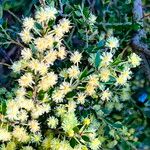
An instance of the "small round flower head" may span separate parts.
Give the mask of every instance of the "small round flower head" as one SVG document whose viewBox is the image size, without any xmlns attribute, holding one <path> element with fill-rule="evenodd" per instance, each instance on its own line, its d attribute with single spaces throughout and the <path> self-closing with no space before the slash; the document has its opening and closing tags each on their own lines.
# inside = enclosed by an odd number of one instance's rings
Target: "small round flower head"
<svg viewBox="0 0 150 150">
<path fill-rule="evenodd" d="M 68 32 L 71 27 L 70 25 L 70 21 L 68 19 L 64 18 L 60 20 L 60 25 L 63 31 L 64 32 Z"/>
<path fill-rule="evenodd" d="M 120 76 L 116 78 L 116 85 L 123 85 L 127 83 L 127 78 L 121 74 Z"/>
<path fill-rule="evenodd" d="M 57 127 L 58 123 L 58 119 L 52 116 L 53 117 L 49 117 L 49 119 L 47 121 L 48 126 L 53 129 L 55 129 Z"/>
<path fill-rule="evenodd" d="M 37 11 L 35 16 L 36 20 L 40 23 L 42 23 L 48 20 L 48 14 L 44 8 L 41 8 L 41 9 Z"/>
<path fill-rule="evenodd" d="M 27 87 L 32 85 L 33 82 L 34 84 L 32 74 L 31 73 L 27 73 L 22 76 L 21 77 L 18 81 L 20 86 L 23 87 Z"/>
<path fill-rule="evenodd" d="M 56 149 L 61 150 L 60 144 L 60 140 L 55 138 L 53 138 L 51 142 L 51 147 L 52 149 Z"/>
<path fill-rule="evenodd" d="M 106 90 L 102 91 L 101 98 L 103 101 L 108 100 L 111 98 L 112 94 L 107 88 Z"/>
<path fill-rule="evenodd" d="M 20 88 L 18 88 L 16 92 L 16 97 L 19 98 L 23 98 L 26 94 L 26 89 L 22 87 Z"/>
<path fill-rule="evenodd" d="M 114 47 L 116 50 L 119 46 L 119 40 L 117 38 L 113 37 L 109 37 L 106 42 L 106 47 L 110 48 L 111 51 Z"/>
<path fill-rule="evenodd" d="M 78 121 L 74 113 L 72 112 L 70 113 L 68 113 L 64 116 L 63 117 L 62 127 L 65 132 L 67 132 L 71 130 L 74 130 L 72 129 L 78 125 Z"/>
<path fill-rule="evenodd" d="M 76 108 L 76 102 L 72 101 L 69 101 L 67 105 L 65 106 L 68 108 L 68 112 L 74 112 Z"/>
<path fill-rule="evenodd" d="M 94 75 L 90 75 L 89 78 L 88 85 L 94 86 L 95 87 L 99 85 L 99 79 L 97 75 L 93 74 Z"/>
<path fill-rule="evenodd" d="M 40 67 L 39 68 L 40 62 L 36 59 L 32 59 L 29 64 L 29 66 L 31 69 L 32 70 L 36 73 L 37 73 Z"/>
<path fill-rule="evenodd" d="M 58 13 L 56 9 L 53 7 L 46 6 L 45 9 L 45 10 L 47 14 L 47 19 L 50 20 L 54 20 L 56 17 L 57 12 Z"/>
<path fill-rule="evenodd" d="M 12 133 L 13 137 L 17 139 L 17 141 L 22 142 L 27 142 L 29 140 L 29 136 L 26 131 L 23 127 L 15 126 L 13 132 Z"/>
<path fill-rule="evenodd" d="M 42 51 L 46 50 L 48 45 L 46 44 L 47 42 L 48 41 L 44 38 L 38 37 L 40 38 L 37 38 L 34 40 L 35 46 L 38 50 L 40 52 L 44 52 Z"/>
<path fill-rule="evenodd" d="M 52 94 L 52 100 L 56 102 L 57 103 L 63 102 L 63 100 L 65 96 L 64 92 L 61 90 L 57 90 L 53 92 L 55 93 Z"/>
<path fill-rule="evenodd" d="M 99 76 L 100 76 L 100 80 L 104 82 L 110 81 L 109 80 L 111 74 L 109 69 L 107 68 L 101 68 Z"/>
<path fill-rule="evenodd" d="M 60 86 L 60 90 L 65 94 L 66 94 L 72 90 L 71 85 L 69 82 L 63 82 Z"/>
<path fill-rule="evenodd" d="M 32 120 L 28 122 L 29 127 L 31 132 L 33 132 L 34 133 L 39 131 L 40 129 L 40 128 L 39 124 L 37 120 Z"/>
<path fill-rule="evenodd" d="M 6 130 L 7 129 L 1 128 L 0 129 L 0 141 L 3 142 L 10 141 L 11 139 L 11 133 Z"/>
<path fill-rule="evenodd" d="M 22 65 L 20 61 L 15 61 L 17 62 L 14 62 L 12 66 L 11 65 L 11 69 L 16 73 L 19 73 L 22 68 Z"/>
<path fill-rule="evenodd" d="M 29 19 L 27 16 L 25 19 L 24 17 L 23 23 L 23 27 L 28 30 L 30 30 L 34 27 L 34 23 L 35 23 L 34 19 L 29 17 Z"/>
<path fill-rule="evenodd" d="M 102 62 L 101 60 L 101 66 L 107 66 L 114 60 L 112 58 L 113 56 L 111 52 L 103 52 L 102 56 L 101 57 Z"/>
<path fill-rule="evenodd" d="M 45 40 L 45 44 L 48 49 L 51 49 L 53 46 L 54 41 L 54 37 L 50 34 L 44 36 Z"/>
<path fill-rule="evenodd" d="M 42 139 L 42 137 L 41 133 L 34 133 L 31 137 L 31 142 L 38 144 L 40 144 L 40 143 Z"/>
<path fill-rule="evenodd" d="M 21 31 L 20 36 L 21 38 L 24 43 L 28 43 L 31 42 L 32 38 L 33 38 L 30 32 L 30 31 L 24 29 L 24 30 Z"/>
<path fill-rule="evenodd" d="M 74 64 L 78 64 L 80 61 L 82 57 L 82 54 L 77 51 L 76 51 L 71 55 L 70 62 L 71 60 Z"/>
<path fill-rule="evenodd" d="M 34 150 L 32 146 L 26 146 L 22 147 L 22 149 L 20 150 Z"/>
<path fill-rule="evenodd" d="M 77 99 L 77 103 L 80 104 L 84 104 L 85 102 L 86 94 L 84 93 L 80 93 L 82 92 L 78 93 Z"/>
<path fill-rule="evenodd" d="M 80 72 L 79 68 L 76 66 L 71 66 L 68 70 L 69 77 L 72 78 L 77 78 L 79 76 Z"/>
<path fill-rule="evenodd" d="M 20 110 L 18 113 L 18 119 L 20 122 L 24 122 L 27 121 L 28 117 L 28 115 L 26 111 L 24 110 Z"/>
<path fill-rule="evenodd" d="M 85 91 L 87 95 L 91 96 L 95 94 L 96 90 L 95 92 L 95 86 L 88 84 L 87 85 Z"/>
<path fill-rule="evenodd" d="M 12 101 L 8 101 L 7 104 L 7 108 L 6 115 L 7 113 L 6 117 L 10 120 L 17 120 L 17 116 L 19 111 L 19 109 L 18 105 L 17 105 L 15 100 L 10 100 Z"/>
<path fill-rule="evenodd" d="M 121 74 L 124 78 L 129 79 L 131 79 L 131 75 L 132 73 L 130 69 L 131 68 L 126 67 L 122 72 Z"/>
<path fill-rule="evenodd" d="M 132 65 L 134 67 L 139 66 L 141 61 L 143 60 L 137 55 L 138 54 L 132 53 L 128 59 L 128 60 Z"/>
<path fill-rule="evenodd" d="M 25 48 L 21 51 L 21 55 L 23 59 L 28 60 L 32 57 L 32 53 L 31 49 L 27 48 Z"/>
<path fill-rule="evenodd" d="M 88 20 L 89 20 L 89 22 L 92 26 L 96 21 L 97 17 L 91 13 Z"/>
<path fill-rule="evenodd" d="M 93 139 L 90 143 L 90 148 L 93 150 L 99 150 L 101 146 L 101 141 L 97 138 Z"/>
<path fill-rule="evenodd" d="M 58 58 L 63 59 L 66 57 L 67 53 L 65 49 L 66 48 L 62 46 L 58 49 L 57 56 Z"/>
<path fill-rule="evenodd" d="M 56 108 L 56 112 L 57 116 L 60 116 L 58 117 L 65 115 L 66 111 L 66 109 L 64 105 L 61 105 Z"/>
<path fill-rule="evenodd" d="M 62 26 L 58 24 L 59 25 L 55 25 L 54 28 L 54 32 L 56 37 L 61 38 L 64 36 L 64 32 Z"/>
<path fill-rule="evenodd" d="M 49 88 L 54 86 L 57 82 L 57 80 L 58 78 L 56 74 L 53 73 L 55 72 L 51 72 L 46 75 L 47 76 L 42 77 L 42 78 L 38 86 L 39 86 L 39 90 L 44 90 L 45 91 L 49 89 Z"/>
<path fill-rule="evenodd" d="M 39 63 L 39 67 L 38 70 L 41 75 L 45 75 L 48 71 L 48 66 L 47 65 L 43 63 Z"/>
<path fill-rule="evenodd" d="M 84 126 L 85 125 L 89 125 L 91 122 L 92 121 L 88 118 L 85 118 L 83 121 Z"/>
<path fill-rule="evenodd" d="M 44 58 L 45 63 L 49 65 L 53 65 L 54 62 L 57 58 L 57 52 L 53 50 L 50 50 L 46 56 Z"/>
</svg>

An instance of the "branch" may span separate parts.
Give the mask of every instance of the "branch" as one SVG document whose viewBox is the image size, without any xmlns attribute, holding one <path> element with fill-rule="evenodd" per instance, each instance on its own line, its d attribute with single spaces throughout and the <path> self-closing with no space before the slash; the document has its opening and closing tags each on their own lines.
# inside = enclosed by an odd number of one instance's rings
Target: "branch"
<svg viewBox="0 0 150 150">
<path fill-rule="evenodd" d="M 150 67 L 147 59 L 146 56 L 150 56 L 150 50 L 149 50 L 147 45 L 140 40 L 146 36 L 146 35 L 144 30 L 138 29 L 140 30 L 137 30 L 133 37 L 131 41 L 131 46 L 133 50 L 138 51 L 139 51 L 141 56 L 143 60 L 143 67 L 146 75 L 150 82 Z M 133 18 L 134 22 L 141 24 L 143 27 L 143 17 L 144 17 L 143 15 L 142 0 L 134 0 L 133 11 Z"/>
</svg>

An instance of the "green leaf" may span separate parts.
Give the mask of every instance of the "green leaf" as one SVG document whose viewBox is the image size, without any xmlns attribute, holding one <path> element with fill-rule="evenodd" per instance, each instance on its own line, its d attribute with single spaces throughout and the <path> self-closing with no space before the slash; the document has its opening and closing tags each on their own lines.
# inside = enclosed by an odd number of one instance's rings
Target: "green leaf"
<svg viewBox="0 0 150 150">
<path fill-rule="evenodd" d="M 3 8 L 1 4 L 0 7 L 0 20 L 3 16 Z"/>
<path fill-rule="evenodd" d="M 90 138 L 87 136 L 82 136 L 82 139 L 87 142 L 90 142 Z"/>
<path fill-rule="evenodd" d="M 100 64 L 101 59 L 100 58 L 100 53 L 99 50 L 96 54 L 95 61 L 95 67 L 98 68 Z"/>
</svg>

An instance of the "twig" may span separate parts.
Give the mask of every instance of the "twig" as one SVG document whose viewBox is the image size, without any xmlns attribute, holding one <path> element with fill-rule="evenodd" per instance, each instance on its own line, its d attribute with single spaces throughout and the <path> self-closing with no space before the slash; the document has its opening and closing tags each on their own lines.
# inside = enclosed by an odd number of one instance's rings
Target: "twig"
<svg viewBox="0 0 150 150">
<path fill-rule="evenodd" d="M 13 16 L 16 20 L 18 20 L 19 23 L 22 24 L 22 22 L 14 13 L 9 10 L 6 11 Z"/>
</svg>

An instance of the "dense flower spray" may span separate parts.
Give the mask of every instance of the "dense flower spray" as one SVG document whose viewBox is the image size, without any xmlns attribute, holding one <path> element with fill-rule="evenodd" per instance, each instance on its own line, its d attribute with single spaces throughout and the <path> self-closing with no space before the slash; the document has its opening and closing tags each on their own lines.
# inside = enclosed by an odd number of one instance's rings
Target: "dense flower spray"
<svg viewBox="0 0 150 150">
<path fill-rule="evenodd" d="M 13 64 L 12 69 L 16 72 L 20 73 L 20 77 L 18 80 L 19 87 L 16 93 L 16 97 L 13 99 L 8 101 L 6 113 L 2 118 L 0 122 L 0 142 L 3 143 L 2 149 L 7 148 L 9 145 L 13 147 L 11 150 L 20 149 L 33 150 L 31 149 L 56 150 L 86 150 L 90 149 L 95 150 L 99 150 L 103 145 L 105 135 L 99 132 L 102 124 L 105 121 L 103 117 L 97 119 L 94 112 L 96 105 L 106 106 L 108 101 L 117 103 L 117 101 L 121 95 L 120 93 L 124 91 L 128 86 L 128 81 L 132 76 L 131 68 L 139 65 L 141 60 L 139 56 L 133 53 L 129 57 L 127 61 L 121 61 L 116 63 L 116 58 L 114 48 L 116 51 L 119 47 L 119 40 L 114 37 L 109 37 L 106 41 L 106 51 L 95 55 L 99 58 L 99 64 L 95 67 L 90 61 L 87 65 L 89 65 L 91 69 L 87 69 L 87 67 L 81 64 L 84 57 L 84 54 L 76 50 L 72 52 L 66 49 L 63 40 L 64 35 L 70 31 L 72 26 L 73 26 L 67 18 L 64 18 L 58 21 L 58 25 L 54 23 L 58 12 L 54 7 L 45 6 L 40 8 L 35 14 L 35 18 L 23 18 L 23 27 L 20 36 L 25 45 L 21 52 L 21 59 Z M 128 130 L 125 128 L 118 128 L 119 133 L 114 131 L 108 124 L 110 134 L 105 137 L 111 139 L 118 139 L 122 137 L 131 140 L 137 140 L 132 134 L 135 132 L 130 133 L 131 137 L 127 134 Z M 92 15 L 90 21 L 95 23 L 96 18 Z M 89 110 L 89 113 L 81 115 L 85 110 Z M 111 140 L 115 143 L 110 144 L 117 144 L 117 141 Z M 103 114 L 101 109 L 99 114 Z M 61 67 L 57 65 L 61 63 Z M 118 104 L 118 109 L 121 108 Z"/>
</svg>

